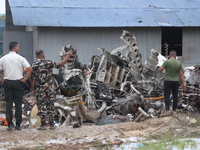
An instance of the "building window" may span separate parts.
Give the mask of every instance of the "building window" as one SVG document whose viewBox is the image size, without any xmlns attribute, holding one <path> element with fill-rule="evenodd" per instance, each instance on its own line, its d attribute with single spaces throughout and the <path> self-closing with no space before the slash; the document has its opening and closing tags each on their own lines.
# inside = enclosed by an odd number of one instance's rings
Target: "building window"
<svg viewBox="0 0 200 150">
<path fill-rule="evenodd" d="M 177 52 L 177 56 L 182 56 L 182 28 L 174 27 L 165 27 L 167 28 L 162 28 L 162 39 L 161 50 L 161 54 L 165 56 L 168 56 L 170 51 L 173 50 L 175 50 Z"/>
</svg>

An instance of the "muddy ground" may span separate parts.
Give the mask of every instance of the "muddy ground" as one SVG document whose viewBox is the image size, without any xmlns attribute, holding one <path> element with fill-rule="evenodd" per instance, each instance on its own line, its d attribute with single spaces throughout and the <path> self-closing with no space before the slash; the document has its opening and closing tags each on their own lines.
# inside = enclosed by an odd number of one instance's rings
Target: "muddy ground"
<svg viewBox="0 0 200 150">
<path fill-rule="evenodd" d="M 94 149 L 100 146 L 103 146 L 116 143 L 116 144 L 129 142 L 131 137 L 136 137 L 135 141 L 131 142 L 138 142 L 137 140 L 150 135 L 153 137 L 156 137 L 171 130 L 175 133 L 181 134 L 185 136 L 193 134 L 194 135 L 200 132 L 200 128 L 193 125 L 192 118 L 186 117 L 186 114 L 182 113 L 179 113 L 174 115 L 158 118 L 150 119 L 140 122 L 128 122 L 116 124 L 111 124 L 98 126 L 90 124 L 88 125 L 84 124 L 81 128 L 74 128 L 71 126 L 58 127 L 54 130 L 50 130 L 40 131 L 35 128 L 27 129 L 23 129 L 20 131 L 7 131 L 7 126 L 0 126 L 0 149 L 2 150 L 6 149 L 11 150 L 21 150 L 19 149 L 28 150 L 42 150 L 46 149 L 75 150 L 81 150 Z"/>
</svg>

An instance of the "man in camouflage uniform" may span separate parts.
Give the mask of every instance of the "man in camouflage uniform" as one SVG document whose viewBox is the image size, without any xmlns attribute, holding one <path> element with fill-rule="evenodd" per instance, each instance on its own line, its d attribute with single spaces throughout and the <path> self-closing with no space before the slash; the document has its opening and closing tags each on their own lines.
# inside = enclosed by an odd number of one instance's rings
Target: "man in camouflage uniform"
<svg viewBox="0 0 200 150">
<path fill-rule="evenodd" d="M 37 61 L 32 64 L 32 68 L 33 70 L 31 76 L 31 90 L 33 95 L 36 95 L 37 104 L 38 108 L 38 114 L 40 115 L 41 121 L 41 126 L 37 129 L 42 130 L 46 130 L 46 121 L 49 121 L 50 125 L 50 129 L 54 129 L 54 104 L 56 92 L 55 90 L 57 87 L 57 83 L 53 76 L 53 68 L 59 68 L 65 64 L 72 54 L 71 50 L 67 52 L 67 56 L 59 63 L 54 62 L 50 60 L 45 60 L 45 56 L 43 51 L 42 50 L 38 50 L 36 51 L 36 55 Z"/>
</svg>

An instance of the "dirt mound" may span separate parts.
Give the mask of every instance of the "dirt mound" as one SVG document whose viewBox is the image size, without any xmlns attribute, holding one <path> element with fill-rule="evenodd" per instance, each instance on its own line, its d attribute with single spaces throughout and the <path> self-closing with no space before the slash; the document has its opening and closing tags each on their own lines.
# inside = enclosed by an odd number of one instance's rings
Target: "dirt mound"
<svg viewBox="0 0 200 150">
<path fill-rule="evenodd" d="M 122 139 L 128 141 L 132 137 L 139 137 L 137 138 L 145 137 L 149 135 L 154 136 L 158 136 L 162 134 L 171 130 L 175 132 L 178 132 L 184 135 L 192 134 L 200 131 L 200 129 L 196 127 L 189 126 L 185 126 L 176 118 L 178 117 L 173 115 L 171 116 L 159 118 L 149 119 L 142 122 L 129 122 L 117 124 L 111 124 L 98 126 L 94 125 L 85 125 L 79 128 L 73 128 L 70 126 L 58 127 L 54 130 L 50 130 L 40 131 L 34 128 L 30 129 L 24 129 L 21 131 L 7 131 L 7 127 L 3 126 L 0 126 L 0 131 L 2 136 L 0 136 L 0 148 L 13 150 L 18 149 L 34 149 L 38 148 L 43 149 L 63 149 L 67 150 L 80 149 L 86 149 L 90 147 L 94 147 L 94 146 L 99 144 L 118 143 L 122 141 Z M 186 115 L 182 114 L 181 116 L 183 117 Z"/>
</svg>

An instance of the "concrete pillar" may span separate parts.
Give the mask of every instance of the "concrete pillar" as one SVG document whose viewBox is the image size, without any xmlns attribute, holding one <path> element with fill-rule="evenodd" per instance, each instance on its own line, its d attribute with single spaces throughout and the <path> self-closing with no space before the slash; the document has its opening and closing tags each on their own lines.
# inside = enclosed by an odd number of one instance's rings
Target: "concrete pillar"
<svg viewBox="0 0 200 150">
<path fill-rule="evenodd" d="M 26 26 L 25 31 L 27 31 L 31 32 L 32 30 L 33 34 L 33 61 L 37 60 L 36 59 L 35 56 L 35 52 L 38 48 L 39 43 L 37 42 L 39 42 L 38 39 L 38 27 L 36 26 Z"/>
</svg>

